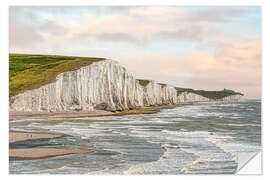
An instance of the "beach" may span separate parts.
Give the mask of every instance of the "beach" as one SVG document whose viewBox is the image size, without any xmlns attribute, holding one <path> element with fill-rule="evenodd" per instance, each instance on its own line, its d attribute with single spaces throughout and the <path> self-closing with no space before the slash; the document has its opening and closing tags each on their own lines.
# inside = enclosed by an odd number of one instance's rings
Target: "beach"
<svg viewBox="0 0 270 180">
<path fill-rule="evenodd" d="M 76 149 L 56 148 L 10 148 L 9 151 L 9 158 L 17 158 L 27 159 L 44 158 L 74 154 L 81 154 L 93 152 L 91 150 L 87 149 Z M 10 131 L 9 134 L 9 141 L 10 145 L 14 144 L 15 143 L 28 141 L 41 140 L 46 140 L 64 137 L 64 135 L 55 134 L 37 133 L 33 132 L 15 131 Z"/>
<path fill-rule="evenodd" d="M 128 110 L 118 111 L 114 112 L 101 110 L 88 111 L 70 112 L 72 111 L 56 112 L 10 112 L 9 115 L 9 120 L 12 121 L 29 119 L 33 119 L 37 120 L 42 119 L 47 119 L 68 118 L 73 118 L 92 117 L 113 116 L 119 116 L 137 114 L 150 114 L 160 112 L 161 109 L 166 109 L 184 106 L 185 105 L 192 105 L 192 103 L 182 103 L 184 104 L 180 104 L 170 105 L 172 104 L 167 105 L 153 106 L 144 107 L 140 107 Z"/>
<path fill-rule="evenodd" d="M 9 143 L 11 143 L 23 141 L 30 140 L 43 139 L 47 139 L 58 138 L 63 137 L 63 135 L 53 134 L 47 134 L 37 133 L 25 132 L 21 131 L 23 132 L 17 131 L 19 132 L 14 131 L 10 131 L 12 132 L 9 132 Z"/>
<path fill-rule="evenodd" d="M 12 158 L 31 158 L 29 159 L 36 158 L 45 158 L 59 156 L 73 154 L 82 154 L 91 152 L 90 150 L 72 149 L 65 149 L 47 148 L 30 148 L 28 149 L 10 149 L 9 153 L 9 157 Z"/>
</svg>

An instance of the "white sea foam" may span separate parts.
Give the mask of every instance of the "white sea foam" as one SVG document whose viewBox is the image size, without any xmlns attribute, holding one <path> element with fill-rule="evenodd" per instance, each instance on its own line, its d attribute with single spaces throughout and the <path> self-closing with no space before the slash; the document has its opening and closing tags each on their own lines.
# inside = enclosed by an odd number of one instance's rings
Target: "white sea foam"
<svg viewBox="0 0 270 180">
<path fill-rule="evenodd" d="M 136 165 L 131 167 L 126 171 L 125 170 L 124 174 L 182 174 L 181 170 L 185 167 L 191 164 L 196 158 L 196 156 L 192 155 L 180 150 L 177 146 L 173 146 L 166 144 L 162 145 L 166 150 L 164 154 L 161 156 L 159 160 L 153 162 L 141 164 Z"/>
</svg>

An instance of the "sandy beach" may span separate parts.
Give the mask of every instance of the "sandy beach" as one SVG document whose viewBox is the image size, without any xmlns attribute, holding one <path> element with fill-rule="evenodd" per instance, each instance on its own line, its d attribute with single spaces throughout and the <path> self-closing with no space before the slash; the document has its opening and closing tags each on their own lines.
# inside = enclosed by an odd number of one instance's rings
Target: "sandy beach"
<svg viewBox="0 0 270 180">
<path fill-rule="evenodd" d="M 71 154 L 82 154 L 92 152 L 91 150 L 85 149 L 73 149 L 45 148 L 30 148 L 16 149 L 18 148 L 12 149 L 13 148 L 9 149 L 9 158 L 43 158 L 59 156 Z M 60 138 L 64 136 L 64 135 L 55 134 L 35 133 L 31 132 L 15 131 L 10 131 L 9 134 L 9 143 L 13 143 L 26 141 L 31 140 L 36 140 L 49 139 Z"/>
<path fill-rule="evenodd" d="M 34 133 L 26 132 L 11 132 L 13 131 L 9 132 L 9 143 L 11 143 L 23 141 L 29 140 L 44 139 L 59 138 L 64 136 L 65 135 L 49 134 Z"/>
<path fill-rule="evenodd" d="M 83 154 L 87 153 L 92 152 L 91 150 L 73 149 L 65 149 L 47 148 L 30 148 L 28 149 L 10 149 L 9 152 L 9 157 L 12 158 L 43 158 L 59 156 L 73 154 Z"/>
<path fill-rule="evenodd" d="M 62 112 L 10 112 L 9 115 L 9 120 L 12 121 L 24 120 L 28 119 L 43 120 L 53 119 L 66 118 L 75 118 L 90 117 L 111 116 L 131 115 L 132 114 L 150 114 L 159 112 L 161 109 L 165 109 L 178 107 L 186 105 L 192 105 L 192 103 L 182 103 L 184 104 L 168 105 L 153 106 L 145 107 L 140 107 L 129 110 L 119 111 L 113 112 L 101 110 L 87 111 L 72 112 L 68 111 Z"/>
<path fill-rule="evenodd" d="M 16 120 L 35 119 L 42 119 L 61 118 L 66 118 L 83 117 L 93 117 L 98 116 L 111 115 L 115 113 L 113 112 L 106 111 L 100 110 L 97 110 L 93 111 L 89 111 L 71 112 L 67 111 L 61 112 L 10 112 L 9 115 L 9 120 L 12 121 Z"/>
</svg>

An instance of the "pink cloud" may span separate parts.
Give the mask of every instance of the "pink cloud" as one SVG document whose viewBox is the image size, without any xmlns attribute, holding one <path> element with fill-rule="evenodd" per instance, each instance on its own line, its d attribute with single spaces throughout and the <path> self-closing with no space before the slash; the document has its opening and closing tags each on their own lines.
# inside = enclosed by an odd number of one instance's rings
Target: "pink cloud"
<svg viewBox="0 0 270 180">
<path fill-rule="evenodd" d="M 235 89 L 245 93 L 248 98 L 259 98 L 261 95 L 261 41 L 259 37 L 251 37 L 246 39 L 240 39 L 240 41 L 227 47 L 223 47 L 222 50 L 218 49 L 214 53 L 188 52 L 183 55 L 175 56 L 170 56 L 159 53 L 149 53 L 143 54 L 143 59 L 132 59 L 127 60 L 121 59 L 122 64 L 127 67 L 127 69 L 135 73 L 138 78 L 147 78 L 170 83 L 182 87 L 189 87 L 198 89 L 219 90 L 225 88 Z"/>
</svg>

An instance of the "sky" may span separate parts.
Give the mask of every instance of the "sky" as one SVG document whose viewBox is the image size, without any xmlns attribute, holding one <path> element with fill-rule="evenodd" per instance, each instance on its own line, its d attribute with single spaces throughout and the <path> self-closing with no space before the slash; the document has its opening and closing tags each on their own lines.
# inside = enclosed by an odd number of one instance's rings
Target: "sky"
<svg viewBox="0 0 270 180">
<path fill-rule="evenodd" d="M 136 78 L 150 79 L 180 87 L 197 89 L 214 90 L 230 89 L 244 93 L 246 98 L 261 98 L 261 8 L 254 6 L 148 6 L 96 6 L 84 7 L 76 6 L 56 7 L 50 6 L 46 7 L 32 6 L 34 7 L 12 6 L 9 10 L 9 53 L 16 53 L 64 55 L 95 57 L 100 57 L 117 60 L 129 71 L 133 73 Z"/>
</svg>

